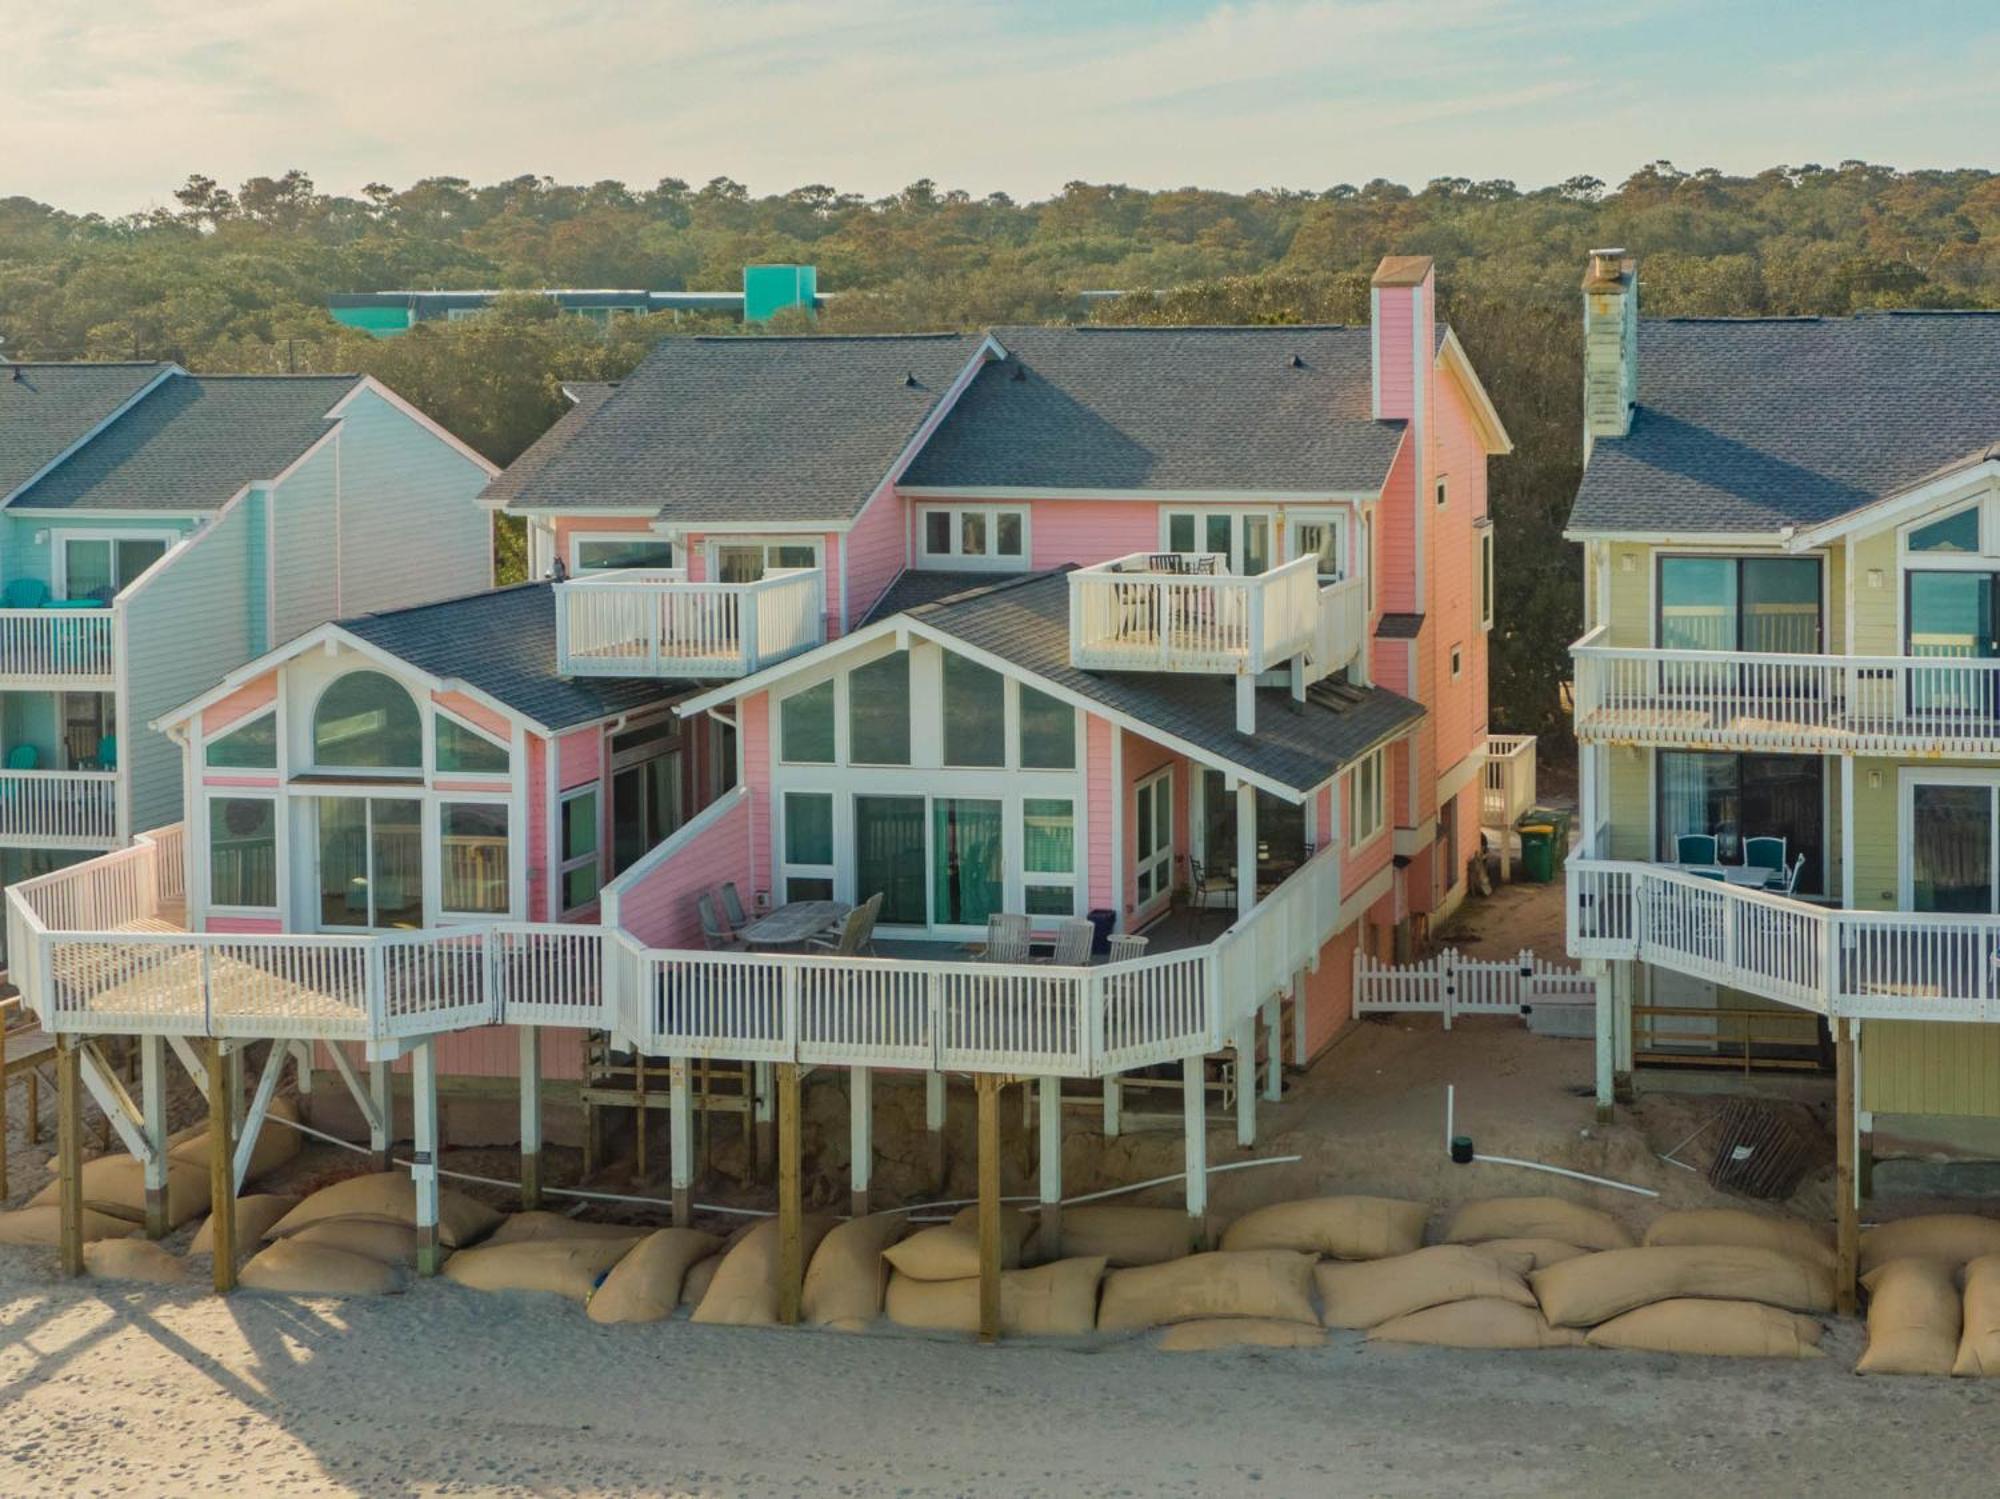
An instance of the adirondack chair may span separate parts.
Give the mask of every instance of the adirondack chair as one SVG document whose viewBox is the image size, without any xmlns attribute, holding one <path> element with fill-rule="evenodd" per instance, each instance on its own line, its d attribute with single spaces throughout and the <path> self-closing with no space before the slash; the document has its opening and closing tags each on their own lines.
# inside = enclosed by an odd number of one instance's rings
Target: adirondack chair
<svg viewBox="0 0 2000 1499">
<path fill-rule="evenodd" d="M 1088 966 L 1095 937 L 1095 925 L 1086 918 L 1071 917 L 1059 922 L 1051 963 L 1056 966 L 1071 967 Z"/>
<path fill-rule="evenodd" d="M 4 606 L 11 609 L 33 609 L 45 606 L 49 597 L 49 588 L 46 582 L 37 578 L 21 577 L 10 581 L 6 586 L 4 592 Z"/>
<path fill-rule="evenodd" d="M 989 916 L 987 942 L 983 960 L 996 963 L 1027 963 L 1030 958 L 1028 916 L 1021 914 L 1002 913 Z"/>
<path fill-rule="evenodd" d="M 696 902 L 705 945 L 710 951 L 746 951 L 748 946 L 718 916 L 712 896 L 707 891 L 697 895 Z"/>
<path fill-rule="evenodd" d="M 733 881 L 723 883 L 720 889 L 724 914 L 732 931 L 742 931 L 749 923 L 736 886 Z"/>
<path fill-rule="evenodd" d="M 872 951 L 872 932 L 884 897 L 879 892 L 848 913 L 838 938 L 833 940 L 822 938 L 811 939 L 806 943 L 807 950 L 820 951 L 836 956 L 857 956 Z"/>
</svg>

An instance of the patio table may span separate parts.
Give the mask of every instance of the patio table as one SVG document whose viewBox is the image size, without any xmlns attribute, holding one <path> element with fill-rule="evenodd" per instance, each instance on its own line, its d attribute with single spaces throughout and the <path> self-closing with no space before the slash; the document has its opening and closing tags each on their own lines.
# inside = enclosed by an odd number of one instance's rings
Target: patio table
<svg viewBox="0 0 2000 1499">
<path fill-rule="evenodd" d="M 787 903 L 743 928 L 738 936 L 751 947 L 782 947 L 800 944 L 844 920 L 853 908 L 848 903 L 830 900 L 807 900 Z"/>
<path fill-rule="evenodd" d="M 1720 870 L 1728 884 L 1761 888 L 1773 878 L 1781 875 L 1782 871 L 1753 866 L 1680 863 L 1666 863 L 1662 867 L 1684 874 L 1692 874 L 1704 870 Z"/>
</svg>

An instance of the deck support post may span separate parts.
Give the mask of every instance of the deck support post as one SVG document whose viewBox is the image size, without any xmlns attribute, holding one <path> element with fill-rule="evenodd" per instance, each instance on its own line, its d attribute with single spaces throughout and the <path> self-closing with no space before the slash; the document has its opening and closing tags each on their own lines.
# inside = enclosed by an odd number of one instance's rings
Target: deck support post
<svg viewBox="0 0 2000 1499">
<path fill-rule="evenodd" d="M 1234 1047 L 1236 1133 L 1238 1145 L 1244 1148 L 1252 1147 L 1256 1142 L 1257 1116 L 1256 1016 L 1252 1011 L 1240 1020 Z"/>
<path fill-rule="evenodd" d="M 167 1193 L 168 1177 L 166 1040 L 162 1035 L 148 1034 L 138 1038 L 141 1073 L 141 1128 L 153 1154 L 144 1166 L 145 1230 L 148 1239 L 162 1239 L 169 1231 Z"/>
<path fill-rule="evenodd" d="M 946 1079 L 942 1073 L 934 1070 L 925 1073 L 925 1119 L 932 1159 L 932 1175 L 938 1191 L 942 1192 L 947 1184 L 946 1141 L 945 1132 L 947 1113 Z"/>
<path fill-rule="evenodd" d="M 978 1339 L 989 1345 L 999 1338 L 1001 1303 L 1001 1241 L 999 1076 L 984 1072 L 974 1075 L 977 1098 L 977 1142 L 979 1305 Z"/>
<path fill-rule="evenodd" d="M 1283 1041 L 1280 997 L 1274 992 L 1264 1003 L 1263 1009 L 1266 1058 L 1263 1079 L 1263 1094 L 1265 1101 L 1274 1103 L 1282 1100 L 1282 1047 Z"/>
<path fill-rule="evenodd" d="M 1061 1078 L 1051 1076 L 1041 1078 L 1037 1084 L 1039 1137 L 1039 1185 L 1040 1217 L 1038 1250 L 1041 1260 L 1052 1261 L 1061 1258 L 1061 1238 L 1063 1143 Z"/>
<path fill-rule="evenodd" d="M 692 1211 L 693 1141 L 690 1070 L 689 1060 L 684 1056 L 670 1056 L 669 1061 L 670 1184 L 674 1225 L 683 1228 L 691 1226 Z"/>
<path fill-rule="evenodd" d="M 1103 1134 L 1106 1139 L 1118 1138 L 1121 1127 L 1122 1085 L 1119 1074 L 1111 1073 L 1105 1076 L 1102 1083 L 1103 1097 Z"/>
<path fill-rule="evenodd" d="M 221 1038 L 209 1038 L 206 1071 L 208 1079 L 211 1214 L 210 1227 L 213 1252 L 213 1289 L 219 1294 L 228 1294 L 236 1286 L 236 1185 L 234 1167 L 236 1120 L 236 1106 L 229 1083 L 237 1076 Z"/>
<path fill-rule="evenodd" d="M 441 1266 L 439 1231 L 439 1134 L 435 1042 L 427 1038 L 416 1046 L 412 1055 L 413 1129 L 413 1155 L 412 1176 L 415 1189 L 418 1273 L 426 1277 L 437 1274 Z"/>
<path fill-rule="evenodd" d="M 1183 1058 L 1183 1117 L 1185 1140 L 1185 1207 L 1194 1225 L 1196 1242 L 1206 1248 L 1207 1241 L 1206 1094 L 1205 1059 L 1198 1055 Z"/>
<path fill-rule="evenodd" d="M 520 1096 L 521 1204 L 525 1211 L 540 1209 L 542 1193 L 541 1031 L 537 1026 L 519 1026 L 520 1058 L 519 1068 Z"/>
<path fill-rule="evenodd" d="M 297 1111 L 301 1122 L 312 1123 L 314 1083 L 314 1043 L 306 1040 L 294 1040 L 288 1044 L 294 1061 Z"/>
<path fill-rule="evenodd" d="M 71 1033 L 58 1033 L 56 1049 L 57 1092 L 57 1157 L 59 1192 L 58 1235 L 61 1271 L 66 1276 L 74 1277 L 83 1275 L 82 1122 L 81 1038 Z"/>
<path fill-rule="evenodd" d="M 794 1325 L 800 1320 L 804 1271 L 801 1182 L 801 1106 L 800 1067 L 796 1062 L 776 1063 L 776 1101 L 778 1140 L 779 1324 Z"/>
<path fill-rule="evenodd" d="M 391 1151 L 395 1137 L 393 1080 L 389 1062 L 375 1061 L 369 1064 L 369 1087 L 375 1113 L 370 1129 L 370 1146 L 379 1173 L 392 1170 Z"/>
<path fill-rule="evenodd" d="M 1629 960 L 1618 960 L 1613 965 L 1614 987 L 1614 1032 L 1616 1047 L 1614 1066 L 1614 1094 L 1618 1101 L 1630 1104 L 1634 1101 L 1632 1011 L 1634 1003 L 1638 964 Z"/>
<path fill-rule="evenodd" d="M 854 1067 L 849 1073 L 850 1113 L 850 1212 L 856 1218 L 867 1216 L 870 1210 L 870 1189 L 872 1173 L 873 1139 L 872 1068 Z"/>
<path fill-rule="evenodd" d="M 1856 1040 L 1857 1022 L 1835 1018 L 1836 1082 L 1835 1132 L 1836 1136 L 1836 1218 L 1837 1236 L 1836 1306 L 1840 1315 L 1853 1316 L 1857 1306 L 1856 1282 L 1858 1265 L 1859 1214 L 1856 1173 Z"/>
<path fill-rule="evenodd" d="M 773 1063 L 760 1062 L 751 1065 L 751 1082 L 754 1099 L 753 1154 L 758 1163 L 759 1179 L 769 1180 L 775 1163 L 774 1144 L 774 1086 Z"/>
<path fill-rule="evenodd" d="M 1611 1123 L 1614 1117 L 1615 1027 L 1613 983 L 1608 968 L 1601 964 L 1594 977 L 1595 993 L 1595 1018 L 1594 1028 L 1596 1121 L 1601 1124 Z"/>
</svg>

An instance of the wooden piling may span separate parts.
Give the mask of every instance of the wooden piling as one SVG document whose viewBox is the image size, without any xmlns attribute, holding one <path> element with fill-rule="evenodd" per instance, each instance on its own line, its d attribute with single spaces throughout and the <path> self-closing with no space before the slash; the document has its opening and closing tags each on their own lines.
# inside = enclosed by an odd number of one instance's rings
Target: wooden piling
<svg viewBox="0 0 2000 1499">
<path fill-rule="evenodd" d="M 213 1287 L 218 1294 L 227 1294 L 236 1287 L 236 1239 L 234 1162 L 237 1112 L 230 1085 L 240 1074 L 231 1066 L 222 1038 L 210 1037 L 208 1043 L 206 1065 L 208 1080 L 211 1212 L 210 1224 L 213 1253 Z"/>
<path fill-rule="evenodd" d="M 59 1034 L 56 1049 L 58 1120 L 59 1242 L 61 1273 L 73 1277 L 84 1274 L 83 1237 L 81 1079 L 81 1038 L 68 1034 Z"/>
<path fill-rule="evenodd" d="M 542 1198 L 541 1033 L 539 1026 L 520 1026 L 520 1064 L 521 1204 L 524 1211 L 540 1209 Z"/>
<path fill-rule="evenodd" d="M 1000 1143 L 999 1100 L 1002 1079 L 992 1073 L 975 1074 L 977 1098 L 978 1259 L 979 1267 L 979 1342 L 989 1344 L 997 1341 L 1000 1329 L 1001 1260 Z"/>
<path fill-rule="evenodd" d="M 804 1271 L 802 1234 L 800 1069 L 797 1063 L 784 1062 L 776 1065 L 776 1100 L 778 1139 L 778 1216 L 780 1241 L 779 1268 L 779 1323 L 792 1326 L 800 1320 Z"/>
<path fill-rule="evenodd" d="M 1832 1023 L 1836 1034 L 1836 1096 L 1835 1125 L 1836 1139 L 1837 1309 L 1842 1316 L 1854 1316 L 1858 1304 L 1857 1287 L 1859 1223 L 1856 1175 L 1856 1021 L 1835 1019 Z"/>
</svg>

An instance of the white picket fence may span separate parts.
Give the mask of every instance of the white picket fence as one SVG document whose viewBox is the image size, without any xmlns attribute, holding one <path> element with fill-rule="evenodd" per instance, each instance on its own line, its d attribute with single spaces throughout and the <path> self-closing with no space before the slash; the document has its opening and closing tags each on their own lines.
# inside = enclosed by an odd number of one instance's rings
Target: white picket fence
<svg viewBox="0 0 2000 1499">
<path fill-rule="evenodd" d="M 1595 1000 L 1595 982 L 1579 970 L 1547 962 L 1525 948 L 1514 959 L 1472 959 L 1449 947 L 1421 963 L 1387 964 L 1356 952 L 1354 990 L 1354 1013 L 1438 1013 L 1448 1031 L 1456 1016 L 1472 1014 L 1522 1014 L 1538 1003 L 1575 1003 Z"/>
</svg>

